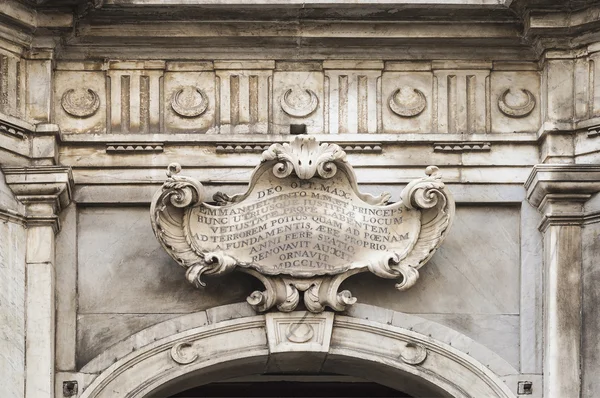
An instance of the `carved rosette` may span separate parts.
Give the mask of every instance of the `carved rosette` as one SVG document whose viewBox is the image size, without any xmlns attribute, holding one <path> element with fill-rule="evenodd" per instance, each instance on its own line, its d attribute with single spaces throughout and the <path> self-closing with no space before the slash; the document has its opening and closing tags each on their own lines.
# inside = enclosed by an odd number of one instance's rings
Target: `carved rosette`
<svg viewBox="0 0 600 398">
<path fill-rule="evenodd" d="M 100 104 L 100 99 L 97 93 L 91 89 L 78 88 L 76 89 L 70 89 L 64 92 L 61 99 L 61 106 L 66 113 L 74 117 L 81 118 L 85 118 L 93 116 L 99 108 Z"/>
<path fill-rule="evenodd" d="M 298 136 L 291 143 L 273 144 L 263 153 L 260 164 L 254 169 L 247 193 L 230 196 L 220 193 L 214 196 L 219 206 L 204 203 L 204 189 L 197 180 L 177 175 L 181 169 L 177 164 L 169 165 L 168 178 L 154 198 L 151 207 L 152 224 L 155 234 L 165 249 L 186 271 L 187 280 L 198 287 L 204 286 L 202 275 L 219 276 L 237 269 L 254 276 L 263 283 L 265 290 L 252 292 L 247 300 L 257 311 L 264 312 L 275 306 L 282 312 L 294 311 L 302 299 L 307 309 L 315 314 L 328 307 L 339 312 L 356 302 L 350 291 L 338 289 L 344 280 L 358 273 L 371 272 L 380 277 L 398 280 L 396 288 L 401 291 L 412 287 L 419 278 L 419 269 L 430 259 L 447 234 L 454 215 L 454 202 L 441 179 L 438 167 L 427 167 L 425 177 L 410 182 L 401 193 L 399 202 L 388 204 L 389 194 L 375 196 L 359 192 L 353 168 L 348 164 L 345 152 L 336 144 L 319 143 L 312 136 Z M 422 354 L 417 348 L 402 360 L 419 362 Z"/>
</svg>

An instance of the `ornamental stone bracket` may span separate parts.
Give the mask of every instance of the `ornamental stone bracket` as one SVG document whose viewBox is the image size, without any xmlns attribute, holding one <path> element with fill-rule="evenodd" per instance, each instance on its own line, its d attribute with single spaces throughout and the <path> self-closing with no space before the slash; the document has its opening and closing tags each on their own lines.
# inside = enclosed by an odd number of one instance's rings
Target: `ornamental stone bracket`
<svg viewBox="0 0 600 398">
<path fill-rule="evenodd" d="M 340 312 L 357 300 L 348 290 L 338 291 L 342 282 L 350 276 L 367 271 L 383 278 L 399 280 L 395 287 L 401 291 L 412 287 L 419 278 L 419 270 L 432 256 L 448 233 L 455 211 L 454 200 L 442 181 L 436 166 L 426 168 L 426 176 L 410 182 L 402 191 L 398 202 L 389 202 L 390 195 L 386 193 L 376 196 L 360 192 L 352 166 L 347 161 L 345 152 L 336 144 L 319 143 L 313 136 L 298 136 L 291 143 L 273 144 L 262 154 L 261 161 L 252 174 L 247 192 L 231 196 L 219 192 L 213 196 L 215 204 L 207 203 L 204 187 L 195 179 L 178 175 L 182 168 L 177 164 L 170 165 L 167 173 L 168 179 L 152 200 L 151 221 L 155 235 L 171 257 L 186 269 L 186 278 L 197 287 L 205 286 L 202 275 L 219 276 L 238 269 L 259 279 L 265 285 L 265 291 L 255 291 L 246 300 L 260 313 L 276 306 L 280 311 L 290 312 L 297 308 L 303 291 L 303 303 L 310 312 L 319 313 L 328 307 Z"/>
<path fill-rule="evenodd" d="M 43 225 L 50 225 L 56 234 L 60 228 L 58 215 L 71 201 L 74 186 L 72 173 L 70 167 L 54 166 L 38 166 L 36 167 L 6 167 L 2 168 L 7 183 L 15 195 L 16 199 L 25 204 L 27 224 L 28 226 Z"/>
</svg>

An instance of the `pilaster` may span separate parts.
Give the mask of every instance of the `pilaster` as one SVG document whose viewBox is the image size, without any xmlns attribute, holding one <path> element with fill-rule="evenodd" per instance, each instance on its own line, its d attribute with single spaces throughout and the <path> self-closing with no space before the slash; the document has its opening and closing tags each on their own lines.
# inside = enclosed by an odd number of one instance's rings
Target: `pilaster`
<svg viewBox="0 0 600 398">
<path fill-rule="evenodd" d="M 70 168 L 64 167 L 44 166 L 31 168 L 11 167 L 2 168 L 7 182 L 17 199 L 25 205 L 25 215 L 27 226 L 26 265 L 26 343 L 25 354 L 27 366 L 25 373 L 25 398 L 52 398 L 54 389 L 55 313 L 55 235 L 60 228 L 58 214 L 71 202 L 73 181 Z"/>
<path fill-rule="evenodd" d="M 545 164 L 535 166 L 525 185 L 528 201 L 542 213 L 542 219 L 539 228 L 543 235 L 544 281 L 544 361 L 543 365 L 544 381 L 544 397 L 548 398 L 579 397 L 581 392 L 582 282 L 582 226 L 585 220 L 584 204 L 595 193 L 600 191 L 600 166 L 596 165 Z"/>
</svg>

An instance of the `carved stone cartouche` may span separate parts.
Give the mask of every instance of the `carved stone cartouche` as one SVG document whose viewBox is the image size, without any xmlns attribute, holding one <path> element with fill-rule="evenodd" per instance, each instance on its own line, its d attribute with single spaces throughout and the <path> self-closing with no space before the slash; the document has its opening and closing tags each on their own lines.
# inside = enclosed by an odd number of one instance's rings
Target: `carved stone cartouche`
<svg viewBox="0 0 600 398">
<path fill-rule="evenodd" d="M 253 172 L 247 192 L 232 196 L 217 194 L 217 206 L 204 202 L 205 196 L 203 185 L 193 178 L 180 176 L 181 167 L 175 163 L 169 166 L 167 180 L 152 201 L 151 214 L 154 232 L 164 249 L 181 265 L 187 269 L 186 278 L 197 287 L 204 286 L 202 275 L 219 276 L 237 269 L 255 276 L 264 284 L 266 290 L 253 292 L 247 300 L 257 311 L 265 311 L 275 306 L 282 312 L 293 311 L 302 299 L 310 312 L 321 312 L 327 307 L 340 311 L 357 301 L 348 290 L 339 291 L 340 284 L 351 275 L 369 271 L 382 278 L 397 279 L 396 289 L 406 290 L 415 284 L 419 276 L 418 270 L 428 261 L 446 236 L 454 215 L 454 201 L 442 181 L 438 168 L 432 165 L 426 169 L 426 176 L 409 183 L 402 192 L 398 202 L 389 204 L 390 194 L 375 196 L 359 192 L 354 172 L 346 158 L 346 153 L 336 144 L 319 143 L 312 136 L 299 136 L 289 143 L 271 145 L 262 155 L 260 163 Z"/>
</svg>

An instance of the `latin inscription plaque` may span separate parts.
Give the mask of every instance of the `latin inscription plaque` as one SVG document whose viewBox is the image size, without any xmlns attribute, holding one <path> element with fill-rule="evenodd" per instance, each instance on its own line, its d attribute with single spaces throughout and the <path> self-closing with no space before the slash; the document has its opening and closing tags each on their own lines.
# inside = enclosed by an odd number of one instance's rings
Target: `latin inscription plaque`
<svg viewBox="0 0 600 398">
<path fill-rule="evenodd" d="M 381 277 L 399 279 L 397 289 L 404 290 L 416 283 L 419 268 L 428 260 L 444 238 L 454 214 L 454 204 L 435 167 L 428 168 L 426 177 L 410 182 L 396 203 L 389 203 L 387 193 L 377 197 L 359 192 L 353 171 L 342 149 L 336 144 L 320 144 L 311 136 L 299 136 L 289 144 L 275 144 L 263 153 L 261 162 L 254 171 L 247 192 L 231 197 L 220 193 L 215 196 L 216 204 L 206 203 L 202 185 L 194 179 L 177 175 L 180 170 L 178 165 L 170 165 L 169 178 L 154 198 L 151 211 L 153 228 L 158 239 L 173 258 L 187 269 L 187 279 L 197 286 L 203 286 L 202 274 L 219 276 L 236 268 L 256 276 L 264 283 L 266 291 L 252 293 L 248 300 L 257 310 L 264 311 L 275 305 L 282 311 L 292 311 L 297 305 L 302 291 L 307 308 L 316 313 L 328 306 L 339 311 L 357 300 L 347 291 L 338 292 L 338 287 L 348 276 L 361 272 L 370 271 Z"/>
</svg>

